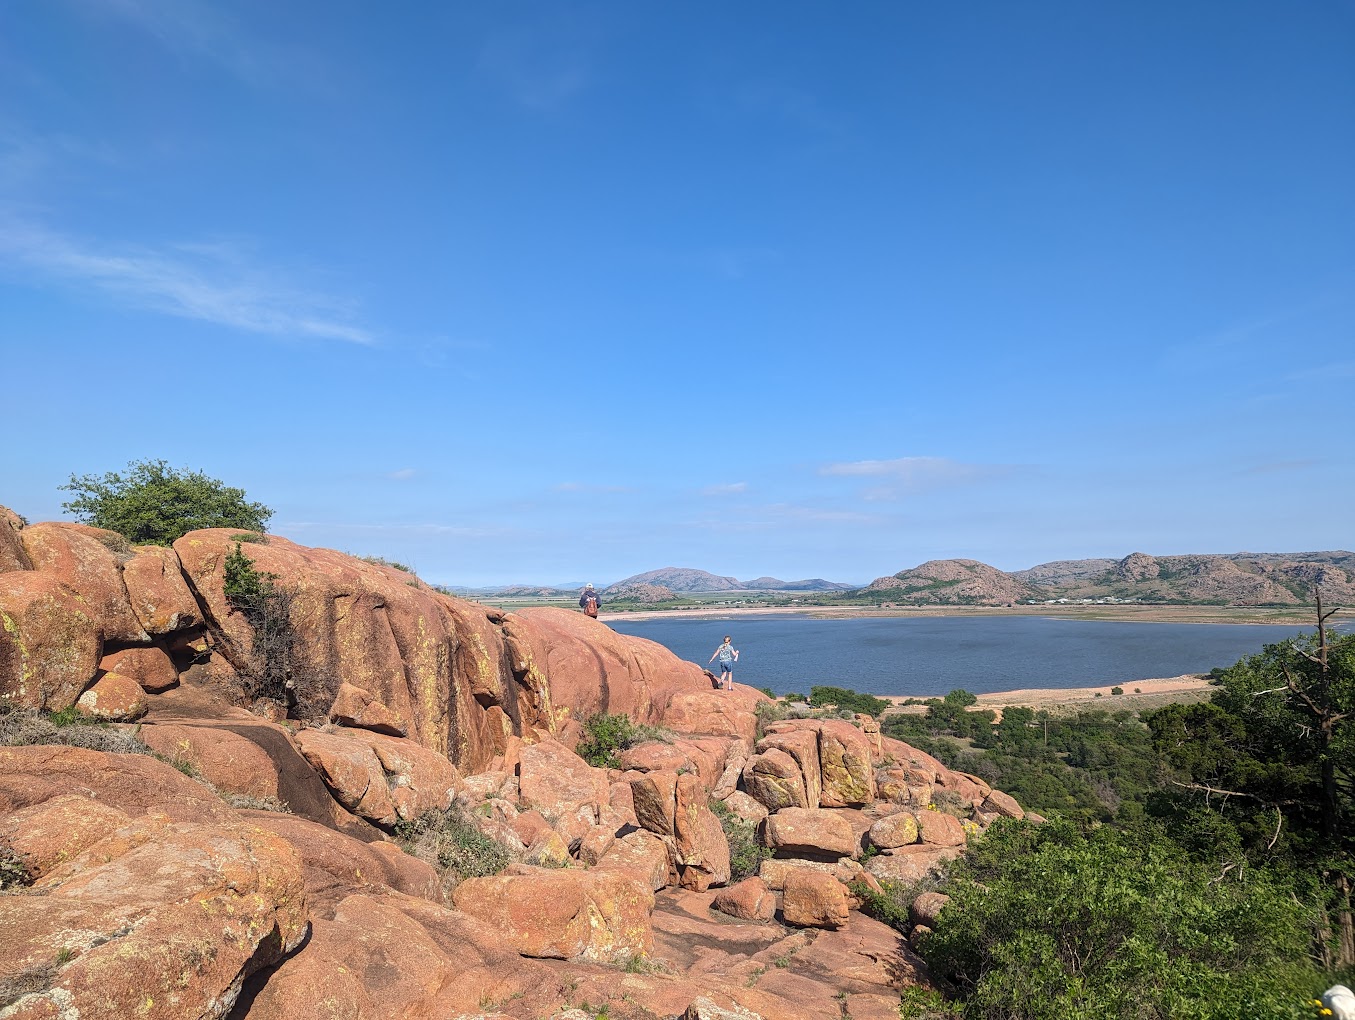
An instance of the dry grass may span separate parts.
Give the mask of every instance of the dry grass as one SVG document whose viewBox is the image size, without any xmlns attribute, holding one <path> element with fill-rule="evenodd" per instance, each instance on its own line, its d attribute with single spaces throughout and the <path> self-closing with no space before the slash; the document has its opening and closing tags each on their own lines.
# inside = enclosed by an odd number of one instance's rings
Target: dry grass
<svg viewBox="0 0 1355 1020">
<path fill-rule="evenodd" d="M 137 738 L 123 731 L 104 725 L 71 721 L 75 717 L 69 712 L 45 715 L 29 708 L 0 713 L 0 746 L 23 746 L 62 745 L 112 753 L 149 753 L 149 748 Z"/>
</svg>

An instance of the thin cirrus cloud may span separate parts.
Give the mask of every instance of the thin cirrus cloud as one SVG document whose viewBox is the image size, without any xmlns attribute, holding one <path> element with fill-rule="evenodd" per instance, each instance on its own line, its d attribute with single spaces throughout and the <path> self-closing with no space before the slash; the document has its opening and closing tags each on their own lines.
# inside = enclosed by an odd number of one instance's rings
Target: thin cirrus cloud
<svg viewBox="0 0 1355 1020">
<path fill-rule="evenodd" d="M 966 463 L 938 457 L 917 456 L 885 460 L 866 460 L 828 464 L 819 469 L 820 475 L 878 479 L 880 484 L 862 491 L 866 500 L 890 500 L 921 492 L 964 485 L 1008 474 L 1013 470 L 1010 466 Z"/>
<path fill-rule="evenodd" d="M 164 314 L 262 334 L 370 345 L 377 341 L 372 332 L 356 321 L 344 302 L 326 295 L 292 288 L 278 281 L 278 273 L 249 266 L 235 246 L 220 244 L 111 248 L 87 243 L 35 224 L 12 221 L 0 224 L 0 260 L 58 279 L 100 291 L 126 304 Z"/>
<path fill-rule="evenodd" d="M 416 473 L 415 468 L 406 468 L 398 469 L 387 473 L 386 477 L 391 480 L 400 481 L 408 480 L 414 477 Z"/>
<path fill-rule="evenodd" d="M 709 485 L 701 489 L 701 494 L 705 496 L 716 496 L 736 494 L 742 493 L 748 491 L 748 483 L 741 481 L 739 482 Z"/>
</svg>

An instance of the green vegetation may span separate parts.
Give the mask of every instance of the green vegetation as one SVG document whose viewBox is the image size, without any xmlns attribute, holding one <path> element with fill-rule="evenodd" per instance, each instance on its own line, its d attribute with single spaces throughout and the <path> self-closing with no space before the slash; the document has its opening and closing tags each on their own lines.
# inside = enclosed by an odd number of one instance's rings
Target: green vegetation
<svg viewBox="0 0 1355 1020">
<path fill-rule="evenodd" d="M 1333 637 L 1324 621 L 1317 634 L 1273 646 L 1213 675 L 1218 688 L 1210 703 L 1176 704 L 1150 712 L 1085 710 L 1070 718 L 1010 707 L 996 723 L 992 713 L 965 711 L 974 699 L 963 692 L 927 701 L 926 715 L 891 715 L 882 728 L 956 768 L 979 776 L 1052 820 L 1041 827 L 999 819 L 949 870 L 940 887 L 952 900 L 918 950 L 956 992 L 955 1016 L 1047 1020 L 1087 1016 L 1119 1018 L 1287 1018 L 1315 1015 L 1310 1001 L 1323 987 L 1355 976 L 1355 932 L 1350 901 L 1355 852 L 1355 636 Z M 886 887 L 885 894 L 861 895 L 867 910 L 905 932 L 911 929 L 906 908 L 918 890 Z"/>
<path fill-rule="evenodd" d="M 247 501 L 245 491 L 227 485 L 198 471 L 179 471 L 162 460 L 131 461 L 124 474 L 113 472 L 97 475 L 71 476 L 70 483 L 60 488 L 75 494 L 71 500 L 61 505 L 81 522 L 119 533 L 134 544 L 169 545 L 190 531 L 206 528 L 233 528 L 262 533 L 273 511 L 260 503 Z"/>
<path fill-rule="evenodd" d="M 878 718 L 890 705 L 890 701 L 847 689 L 830 686 L 812 686 L 808 702 L 813 707 L 835 706 L 841 712 L 868 714 Z"/>
<path fill-rule="evenodd" d="M 122 730 L 89 720 L 72 706 L 55 713 L 44 713 L 29 709 L 0 709 L 0 746 L 25 746 L 62 745 L 114 753 L 129 753 L 150 754 L 149 748 L 137 738 Z"/>
<path fill-rule="evenodd" d="M 499 873 L 509 862 L 509 852 L 501 845 L 480 831 L 461 804 L 455 803 L 445 809 L 429 811 L 412 820 L 398 823 L 395 830 L 396 841 L 407 852 L 438 868 L 446 888 L 453 887 L 464 878 L 485 876 Z"/>
<path fill-rule="evenodd" d="M 934 932 L 921 941 L 920 951 L 931 967 L 961 989 L 965 1018 L 1055 1020 L 1083 1016 L 1115 1018 L 1260 1018 L 1289 1016 L 1316 976 L 1299 950 L 1314 934 L 1312 913 L 1289 896 L 1290 888 L 1269 876 L 1255 875 L 1247 882 L 1218 882 L 1217 872 L 1189 856 L 1168 838 L 1101 827 L 1086 831 L 1065 820 L 1036 827 L 999 821 L 952 869 L 944 890 L 951 898 Z"/>
<path fill-rule="evenodd" d="M 360 559 L 370 564 L 392 568 L 407 573 L 415 573 L 412 567 L 403 563 L 391 560 L 378 556 L 361 556 Z"/>
<path fill-rule="evenodd" d="M 671 733 L 658 727 L 635 723 L 625 714 L 596 713 L 584 721 L 585 736 L 576 749 L 576 753 L 591 765 L 606 768 L 620 768 L 617 752 L 651 740 L 671 741 Z"/>
<path fill-rule="evenodd" d="M 253 660 L 246 676 L 247 692 L 251 698 L 267 698 L 281 702 L 287 701 L 293 654 L 294 634 L 291 619 L 291 596 L 276 585 L 276 574 L 258 571 L 238 541 L 224 561 L 223 592 L 231 608 L 243 614 L 251 627 Z"/>
<path fill-rule="evenodd" d="M 763 861 L 771 857 L 772 851 L 761 845 L 757 838 L 756 826 L 736 814 L 723 801 L 711 800 L 709 805 L 722 827 L 729 845 L 732 883 L 757 874 Z"/>
</svg>

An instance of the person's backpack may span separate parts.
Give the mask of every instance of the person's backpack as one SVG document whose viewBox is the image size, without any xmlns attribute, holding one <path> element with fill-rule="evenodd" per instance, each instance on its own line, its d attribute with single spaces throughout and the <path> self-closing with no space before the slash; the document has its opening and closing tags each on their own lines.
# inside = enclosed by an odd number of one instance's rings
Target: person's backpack
<svg viewBox="0 0 1355 1020">
<path fill-rule="evenodd" d="M 586 615 L 593 618 L 597 618 L 598 614 L 598 598 L 592 594 L 586 597 L 584 609 Z"/>
</svg>

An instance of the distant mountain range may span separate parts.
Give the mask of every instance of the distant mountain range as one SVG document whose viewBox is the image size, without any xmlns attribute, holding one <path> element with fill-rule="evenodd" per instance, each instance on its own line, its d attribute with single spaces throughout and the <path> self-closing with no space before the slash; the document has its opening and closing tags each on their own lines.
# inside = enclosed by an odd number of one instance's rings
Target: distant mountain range
<svg viewBox="0 0 1355 1020">
<path fill-rule="evenodd" d="M 939 604 L 998 605 L 1066 600 L 1162 602 L 1233 606 L 1296 605 L 1312 601 L 1313 584 L 1320 581 L 1326 599 L 1347 604 L 1355 600 L 1355 554 L 1345 551 L 1291 553 L 1245 553 L 1154 557 L 1137 551 L 1121 559 L 1096 559 L 1056 561 L 1009 573 L 974 560 L 961 559 L 932 561 L 874 581 L 860 592 L 875 601 L 914 605 Z"/>
<path fill-rule="evenodd" d="M 1177 603 L 1247 607 L 1310 603 L 1313 584 L 1320 579 L 1325 597 L 1333 603 L 1355 604 L 1355 552 L 1335 551 L 1286 553 L 1242 553 L 1154 557 L 1137 551 L 1125 557 L 1053 561 L 1010 573 L 973 559 L 934 560 L 875 580 L 864 587 L 816 578 L 788 581 L 765 576 L 746 581 L 693 568 L 668 567 L 639 574 L 597 588 L 610 599 L 662 602 L 676 594 L 766 591 L 806 591 L 840 594 L 849 601 L 905 605 L 1001 605 L 1058 601 Z M 483 597 L 534 598 L 576 597 L 583 584 L 567 586 L 512 585 L 488 588 L 449 588 L 453 593 Z"/>
<path fill-rule="evenodd" d="M 794 581 L 784 581 L 766 576 L 743 582 L 733 577 L 717 575 L 703 570 L 688 568 L 667 567 L 635 575 L 612 584 L 605 590 L 615 592 L 640 585 L 665 588 L 674 593 L 698 593 L 732 591 L 815 591 L 854 590 L 856 586 L 817 578 Z"/>
</svg>

